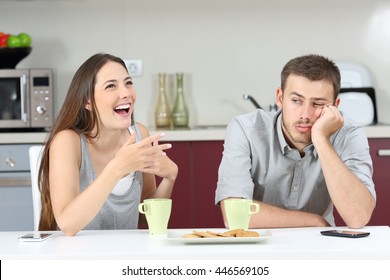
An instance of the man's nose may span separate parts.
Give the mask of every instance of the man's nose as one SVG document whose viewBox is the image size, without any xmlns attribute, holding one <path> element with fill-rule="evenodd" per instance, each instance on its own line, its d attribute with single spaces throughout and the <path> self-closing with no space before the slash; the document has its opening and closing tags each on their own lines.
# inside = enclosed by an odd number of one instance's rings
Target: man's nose
<svg viewBox="0 0 390 280">
<path fill-rule="evenodd" d="M 309 105 L 305 105 L 302 110 L 301 115 L 301 119 L 306 119 L 310 120 L 312 117 L 315 111 L 315 108 L 313 106 Z"/>
</svg>

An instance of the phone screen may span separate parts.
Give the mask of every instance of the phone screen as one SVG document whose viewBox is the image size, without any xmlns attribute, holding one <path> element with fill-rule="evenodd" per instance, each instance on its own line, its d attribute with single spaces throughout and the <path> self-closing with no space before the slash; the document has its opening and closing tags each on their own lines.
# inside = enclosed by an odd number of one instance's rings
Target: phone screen
<svg viewBox="0 0 390 280">
<path fill-rule="evenodd" d="M 369 235 L 371 233 L 367 232 L 358 231 L 346 230 L 327 230 L 325 231 L 321 231 L 322 236 L 323 235 L 330 236 L 345 237 L 354 238 L 365 237 Z"/>
<path fill-rule="evenodd" d="M 19 237 L 18 239 L 21 241 L 33 242 L 46 240 L 47 239 L 51 237 L 53 235 L 50 233 L 30 233 Z"/>
</svg>

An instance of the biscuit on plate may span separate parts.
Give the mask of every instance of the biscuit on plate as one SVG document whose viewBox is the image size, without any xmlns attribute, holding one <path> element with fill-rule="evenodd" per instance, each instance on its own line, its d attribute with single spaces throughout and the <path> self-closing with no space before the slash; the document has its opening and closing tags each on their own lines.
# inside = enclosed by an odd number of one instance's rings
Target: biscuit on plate
<svg viewBox="0 0 390 280">
<path fill-rule="evenodd" d="M 183 238 L 200 238 L 202 237 L 196 234 L 187 233 L 189 234 L 185 234 L 184 233 Z"/>
<path fill-rule="evenodd" d="M 234 237 L 240 232 L 244 231 L 244 229 L 233 229 L 235 230 L 230 230 L 223 233 L 224 236 L 229 237 Z"/>
<path fill-rule="evenodd" d="M 260 236 L 258 232 L 252 231 L 240 231 L 242 232 L 238 232 L 236 235 L 236 237 L 258 237 Z"/>
<path fill-rule="evenodd" d="M 214 234 L 210 234 L 212 233 L 205 231 L 207 232 L 195 231 L 194 229 L 193 234 L 198 235 L 201 237 L 206 238 L 213 238 L 218 237 Z"/>
</svg>

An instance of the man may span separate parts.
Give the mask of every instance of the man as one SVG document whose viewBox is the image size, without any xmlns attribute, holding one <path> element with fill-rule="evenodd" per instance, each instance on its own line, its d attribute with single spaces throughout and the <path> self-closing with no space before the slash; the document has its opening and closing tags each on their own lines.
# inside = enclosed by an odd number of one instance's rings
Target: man
<svg viewBox="0 0 390 280">
<path fill-rule="evenodd" d="M 320 226 L 334 226 L 333 205 L 349 228 L 361 228 L 367 224 L 375 206 L 376 196 L 372 179 L 372 163 L 367 139 L 362 128 L 356 126 L 343 118 L 337 108 L 339 104 L 340 72 L 336 65 L 327 58 L 317 55 L 307 55 L 291 59 L 281 71 L 281 85 L 276 92 L 276 101 L 279 109 L 277 113 L 260 110 L 236 117 L 229 124 L 226 131 L 223 156 L 220 166 L 215 201 L 220 203 L 225 224 L 227 225 L 224 209 L 224 199 L 235 197 L 242 198 L 249 198 L 260 204 L 260 212 L 252 216 L 249 227 L 254 228 Z"/>
</svg>

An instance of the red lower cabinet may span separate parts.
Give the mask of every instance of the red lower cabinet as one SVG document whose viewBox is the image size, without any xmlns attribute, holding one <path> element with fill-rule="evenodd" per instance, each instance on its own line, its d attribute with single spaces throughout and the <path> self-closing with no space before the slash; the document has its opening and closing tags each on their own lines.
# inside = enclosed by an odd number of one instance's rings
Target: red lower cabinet
<svg viewBox="0 0 390 280">
<path fill-rule="evenodd" d="M 194 228 L 220 228 L 224 227 L 221 211 L 219 206 L 216 206 L 214 202 L 218 176 L 218 169 L 222 157 L 223 147 L 223 141 L 206 141 L 192 142 L 193 160 L 194 204 Z"/>
<path fill-rule="evenodd" d="M 373 180 L 374 180 L 377 198 L 377 203 L 370 221 L 369 225 L 386 225 L 390 226 L 390 138 L 373 138 L 369 139 L 370 149 L 371 157 L 372 155 L 374 173 L 373 174 Z"/>
<path fill-rule="evenodd" d="M 172 210 L 170 220 L 168 226 L 170 228 L 190 228 L 193 223 L 193 206 L 191 202 L 192 200 L 192 177 L 191 164 L 191 142 L 170 142 L 172 146 L 171 150 L 166 151 L 169 158 L 175 162 L 179 169 L 172 195 Z M 161 180 L 160 178 L 156 178 L 158 185 Z"/>
<path fill-rule="evenodd" d="M 367 224 L 373 226 L 381 225 L 385 225 L 390 226 L 390 157 L 390 138 L 370 138 L 369 141 L 370 149 L 370 153 L 372 158 L 374 171 L 373 176 L 377 198 L 376 206 L 373 213 L 370 222 Z M 336 210 L 335 212 L 336 225 L 345 225 Z"/>
<path fill-rule="evenodd" d="M 173 203 L 171 218 L 169 224 L 169 228 L 219 228 L 224 227 L 220 207 L 214 204 L 215 193 L 218 177 L 218 169 L 222 157 L 223 147 L 223 141 L 179 141 L 171 142 L 174 146 L 168 151 L 168 155 L 179 167 L 179 174 L 177 178 L 172 196 Z M 369 139 L 371 157 L 373 161 L 374 173 L 373 177 L 376 188 L 377 196 L 377 204 L 371 219 L 368 225 L 390 225 L 390 155 L 390 139 L 380 138 Z M 336 210 L 335 211 L 336 225 L 345 225 Z"/>
<path fill-rule="evenodd" d="M 223 221 L 219 206 L 215 206 L 214 200 L 218 174 L 218 169 L 222 155 L 223 145 L 223 141 L 180 141 L 176 142 L 171 142 L 173 146 L 167 153 L 170 158 L 179 166 L 179 172 L 172 195 L 172 212 L 169 224 L 169 228 L 216 228 L 223 227 Z M 157 178 L 158 183 L 162 180 Z"/>
</svg>

